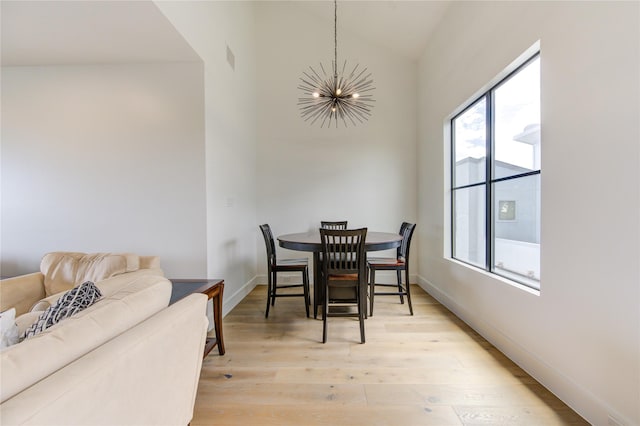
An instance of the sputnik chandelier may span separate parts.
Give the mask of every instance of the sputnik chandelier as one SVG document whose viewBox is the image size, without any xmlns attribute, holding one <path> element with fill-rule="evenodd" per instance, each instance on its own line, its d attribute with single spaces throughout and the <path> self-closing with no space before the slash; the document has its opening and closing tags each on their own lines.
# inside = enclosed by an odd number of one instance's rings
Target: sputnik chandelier
<svg viewBox="0 0 640 426">
<path fill-rule="evenodd" d="M 332 63 L 332 74 L 328 74 L 320 62 L 320 72 L 316 72 L 313 67 L 309 67 L 310 72 L 303 72 L 298 89 L 302 90 L 304 96 L 297 99 L 302 118 L 306 121 L 311 120 L 312 125 L 321 118 L 321 127 L 330 127 L 334 122 L 336 128 L 341 120 L 347 128 L 349 123 L 356 125 L 356 121 L 362 123 L 370 116 L 374 101 L 370 93 L 374 88 L 371 73 L 367 73 L 367 68 L 359 69 L 359 63 L 347 74 L 347 61 L 342 65 L 340 73 L 338 73 L 337 56 L 337 0 L 334 0 L 334 59 Z"/>
</svg>

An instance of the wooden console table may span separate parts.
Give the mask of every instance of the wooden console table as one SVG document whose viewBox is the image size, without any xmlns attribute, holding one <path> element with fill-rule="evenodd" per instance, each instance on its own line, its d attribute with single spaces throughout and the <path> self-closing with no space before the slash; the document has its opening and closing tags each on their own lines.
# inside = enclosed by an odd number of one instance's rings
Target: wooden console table
<svg viewBox="0 0 640 426">
<path fill-rule="evenodd" d="M 213 310 L 215 334 L 216 338 L 207 338 L 203 357 L 206 357 L 217 344 L 219 355 L 224 355 L 225 351 L 224 345 L 222 323 L 222 304 L 224 285 L 224 280 L 220 279 L 169 279 L 172 283 L 172 291 L 170 304 L 174 303 L 178 300 L 190 294 L 197 293 L 206 294 L 213 303 Z"/>
</svg>

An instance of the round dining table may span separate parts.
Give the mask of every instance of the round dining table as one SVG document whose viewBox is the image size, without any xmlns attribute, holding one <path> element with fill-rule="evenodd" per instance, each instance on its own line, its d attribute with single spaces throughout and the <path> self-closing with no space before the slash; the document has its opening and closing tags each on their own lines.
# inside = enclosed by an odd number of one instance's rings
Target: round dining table
<svg viewBox="0 0 640 426">
<path fill-rule="evenodd" d="M 320 234 L 318 230 L 282 235 L 277 238 L 281 247 L 292 250 L 312 252 L 320 252 L 322 248 L 321 245 Z M 390 249 L 400 246 L 402 240 L 402 236 L 396 233 L 378 232 L 371 231 L 367 233 L 365 244 L 365 251 L 376 251 Z"/>
<path fill-rule="evenodd" d="M 282 235 L 277 237 L 280 247 L 291 250 L 300 251 L 313 252 L 314 300 L 314 318 L 317 318 L 317 308 L 320 304 L 319 301 L 324 299 L 320 284 L 320 254 L 322 248 L 319 230 L 313 230 L 305 232 L 288 234 Z M 396 233 L 379 232 L 371 231 L 366 234 L 365 247 L 365 251 L 378 251 L 391 249 L 399 247 L 402 242 L 402 236 Z M 361 301 L 366 318 L 367 309 L 366 311 L 366 286 L 364 286 L 361 295 Z"/>
</svg>

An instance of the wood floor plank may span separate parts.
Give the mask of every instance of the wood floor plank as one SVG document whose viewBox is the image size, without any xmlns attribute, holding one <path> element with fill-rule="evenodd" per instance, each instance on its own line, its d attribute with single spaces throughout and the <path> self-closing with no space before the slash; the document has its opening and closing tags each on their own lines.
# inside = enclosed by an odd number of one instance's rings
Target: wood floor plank
<svg viewBox="0 0 640 426">
<path fill-rule="evenodd" d="M 438 407 L 398 406 L 372 407 L 332 406 L 329 410 L 327 406 L 305 405 L 298 406 L 282 405 L 248 405 L 244 404 L 230 405 L 225 404 L 214 407 L 201 407 L 197 409 L 196 416 L 190 425 L 195 426 L 225 425 L 230 426 L 262 425 L 273 426 L 308 426 L 335 425 L 374 426 L 396 425 L 411 426 L 456 426 L 462 424 L 452 407 Z M 207 419 L 216 419 L 211 423 L 207 423 Z"/>
<path fill-rule="evenodd" d="M 480 407 L 458 406 L 454 408 L 456 412 L 465 426 L 490 425 L 501 425 L 534 426 L 577 425 L 588 424 L 574 412 L 568 408 L 562 409 L 551 409 L 550 407 L 536 406 L 489 407 Z"/>
<path fill-rule="evenodd" d="M 219 383 L 205 381 L 200 384 L 198 392 L 204 397 L 210 396 L 215 398 L 216 404 L 276 405 L 333 405 L 366 406 L 366 398 L 363 386 L 358 384 L 311 384 L 253 383 L 244 382 L 239 384 L 227 382 L 227 386 L 223 386 Z"/>
<path fill-rule="evenodd" d="M 264 317 L 267 289 L 260 285 L 224 318 L 226 355 L 220 356 L 212 352 L 203 362 L 192 425 L 430 425 L 587 425 L 583 419 L 478 334 L 417 286 L 412 286 L 414 316 L 408 315 L 408 306 L 395 297 L 376 297 L 374 315 L 365 321 L 367 343 L 360 344 L 357 318 L 329 318 L 328 343 L 322 344 L 322 320 L 306 317 L 302 298 L 280 298 L 270 312 L 269 318 Z"/>
<path fill-rule="evenodd" d="M 547 406 L 553 408 L 567 408 L 564 404 L 556 398 L 550 400 L 548 391 L 538 384 L 466 384 L 409 384 L 405 385 L 391 384 L 371 384 L 365 386 L 367 402 L 372 405 L 408 405 L 421 404 L 459 406 L 479 406 L 502 407 L 531 406 Z"/>
</svg>

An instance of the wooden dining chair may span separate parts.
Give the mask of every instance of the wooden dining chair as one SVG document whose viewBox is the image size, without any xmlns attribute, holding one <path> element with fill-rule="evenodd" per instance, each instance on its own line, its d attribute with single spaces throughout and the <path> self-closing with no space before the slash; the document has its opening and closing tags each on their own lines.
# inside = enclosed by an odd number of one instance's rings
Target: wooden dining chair
<svg viewBox="0 0 640 426">
<path fill-rule="evenodd" d="M 270 306 L 274 306 L 276 297 L 304 297 L 306 314 L 309 318 L 309 307 L 310 303 L 309 288 L 308 258 L 288 259 L 277 259 L 274 239 L 269 224 L 264 224 L 260 226 L 265 242 L 267 254 L 268 278 L 268 286 L 267 301 L 265 317 L 268 318 Z M 302 283 L 296 284 L 278 285 L 277 277 L 278 272 L 300 272 L 302 275 Z M 300 293 L 278 292 L 279 289 L 295 288 L 302 287 L 304 292 Z"/>
<path fill-rule="evenodd" d="M 332 229 L 343 230 L 347 229 L 348 221 L 321 221 L 321 229 Z M 322 266 L 323 258 L 322 253 L 319 253 L 318 258 L 318 263 L 320 266 L 320 272 L 319 276 L 321 283 L 323 280 L 322 273 L 322 269 L 321 264 Z M 317 308 L 320 303 L 318 299 L 314 297 L 314 318 L 316 318 Z M 315 287 L 314 292 L 315 294 Z"/>
<path fill-rule="evenodd" d="M 348 221 L 321 221 L 321 228 L 324 229 L 339 229 L 343 230 L 347 229 L 347 225 Z"/>
<path fill-rule="evenodd" d="M 365 244 L 367 228 L 348 230 L 337 230 L 320 228 L 320 233 L 323 258 L 328 260 L 323 263 L 324 304 L 323 309 L 323 343 L 327 342 L 327 317 L 346 316 L 357 316 L 359 320 L 361 343 L 365 343 L 365 332 L 364 323 L 366 307 L 366 301 L 362 299 L 366 292 L 366 257 Z M 345 307 L 348 306 L 356 306 L 356 313 L 344 311 L 331 310 L 332 307 Z"/>
<path fill-rule="evenodd" d="M 370 306 L 369 315 L 373 315 L 374 300 L 374 296 L 382 296 L 395 295 L 400 297 L 401 304 L 405 304 L 403 296 L 406 296 L 410 312 L 413 316 L 409 279 L 409 258 L 411 239 L 416 226 L 415 224 L 403 222 L 400 228 L 399 234 L 403 237 L 401 245 L 397 249 L 396 258 L 383 258 L 377 257 L 369 258 L 367 262 L 369 273 L 369 298 Z M 396 271 L 396 277 L 397 281 L 395 284 L 379 283 L 376 282 L 376 271 Z M 375 291 L 375 286 L 388 287 L 394 287 L 397 291 L 379 292 Z M 404 285 L 402 279 L 402 272 L 404 271 L 405 280 Z"/>
</svg>

